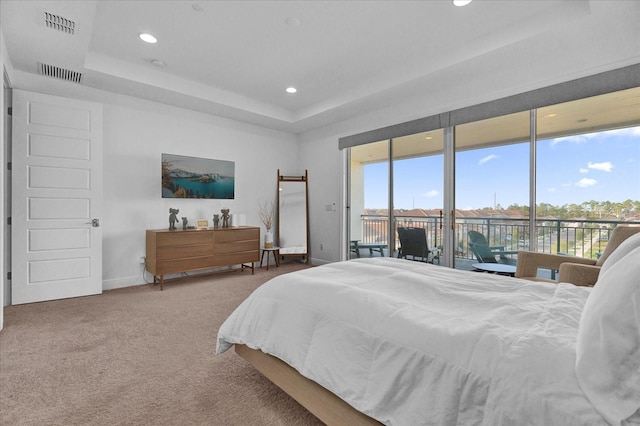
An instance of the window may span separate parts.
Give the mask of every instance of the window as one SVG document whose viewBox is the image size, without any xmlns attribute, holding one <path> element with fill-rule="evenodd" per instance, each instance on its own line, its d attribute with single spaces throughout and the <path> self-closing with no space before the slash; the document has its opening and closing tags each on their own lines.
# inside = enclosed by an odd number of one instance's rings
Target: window
<svg viewBox="0 0 640 426">
<path fill-rule="evenodd" d="M 388 238 L 400 223 L 415 223 L 428 229 L 431 244 L 439 246 L 447 240 L 446 252 L 453 254 L 455 267 L 468 268 L 475 260 L 466 240 L 467 230 L 478 230 L 486 236 L 490 245 L 503 246 L 506 251 L 531 250 L 566 253 L 588 257 L 597 257 L 606 244 L 610 231 L 620 222 L 640 222 L 640 87 L 465 123 L 443 129 L 437 127 L 445 115 L 398 125 L 401 134 L 408 128 L 425 127 L 431 130 L 351 148 L 351 239 L 363 242 L 385 242 L 389 244 L 387 255 L 392 255 L 397 246 L 395 238 Z M 438 214 L 450 205 L 455 205 L 455 226 L 438 231 L 444 220 Z M 482 116 L 481 105 L 470 108 L 469 115 Z M 442 194 L 455 194 L 451 203 Z M 450 121 L 463 120 L 464 111 Z M 514 261 L 514 255 L 500 261 Z M 389 133 L 394 129 L 386 128 L 383 133 Z M 448 169 L 446 164 L 456 164 Z"/>
</svg>

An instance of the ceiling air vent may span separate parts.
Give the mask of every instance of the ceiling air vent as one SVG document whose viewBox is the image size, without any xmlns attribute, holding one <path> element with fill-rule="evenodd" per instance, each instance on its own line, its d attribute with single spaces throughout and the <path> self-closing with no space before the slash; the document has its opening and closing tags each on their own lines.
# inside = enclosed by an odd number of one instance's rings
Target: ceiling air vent
<svg viewBox="0 0 640 426">
<path fill-rule="evenodd" d="M 74 34 L 75 28 L 76 25 L 74 21 L 64 18 L 64 17 L 47 12 L 44 12 L 45 24 L 48 27 L 72 35 Z"/>
<path fill-rule="evenodd" d="M 50 65 L 38 63 L 39 74 L 46 76 L 55 78 L 71 82 L 77 83 L 81 83 L 82 75 L 81 73 Z"/>
</svg>

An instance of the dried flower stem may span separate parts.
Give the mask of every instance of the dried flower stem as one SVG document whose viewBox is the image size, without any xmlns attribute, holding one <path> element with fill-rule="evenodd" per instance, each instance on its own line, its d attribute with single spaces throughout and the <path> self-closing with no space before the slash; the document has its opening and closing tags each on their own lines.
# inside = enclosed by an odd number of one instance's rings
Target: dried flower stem
<svg viewBox="0 0 640 426">
<path fill-rule="evenodd" d="M 266 202 L 263 204 L 259 204 L 259 210 L 258 210 L 260 218 L 264 225 L 267 230 L 272 229 L 274 216 L 274 202 Z"/>
</svg>

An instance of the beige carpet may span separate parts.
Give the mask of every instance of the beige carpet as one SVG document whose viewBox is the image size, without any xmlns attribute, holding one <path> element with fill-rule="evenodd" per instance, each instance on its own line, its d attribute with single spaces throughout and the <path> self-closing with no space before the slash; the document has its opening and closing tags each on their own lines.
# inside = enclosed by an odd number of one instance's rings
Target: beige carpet
<svg viewBox="0 0 640 426">
<path fill-rule="evenodd" d="M 147 285 L 108 291 L 103 295 L 9 307 L 5 309 L 5 328 L 0 334 L 0 425 L 317 425 L 321 423 L 296 402 L 257 372 L 232 350 L 220 356 L 215 356 L 215 339 L 218 328 L 231 311 L 256 288 L 273 276 L 303 268 L 302 264 L 286 263 L 277 268 L 256 268 L 256 272 L 229 273 L 168 283 L 162 293 L 157 286 Z"/>
</svg>

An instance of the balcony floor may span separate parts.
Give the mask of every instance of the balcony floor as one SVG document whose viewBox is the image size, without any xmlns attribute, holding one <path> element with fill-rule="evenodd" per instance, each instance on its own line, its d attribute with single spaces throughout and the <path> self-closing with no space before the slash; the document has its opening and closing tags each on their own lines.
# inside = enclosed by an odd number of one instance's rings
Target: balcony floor
<svg viewBox="0 0 640 426">
<path fill-rule="evenodd" d="M 471 266 L 475 263 L 477 263 L 477 259 L 468 259 L 464 258 L 456 257 L 455 262 L 455 268 L 458 269 L 471 271 L 475 269 Z M 551 277 L 551 270 L 542 269 L 544 270 L 539 270 L 538 274 L 540 277 L 550 279 Z M 360 253 L 360 257 L 372 257 L 369 250 L 365 249 L 361 249 Z M 509 258 L 505 263 L 516 265 L 515 258 Z M 381 254 L 374 252 L 373 257 L 377 257 Z M 387 256 L 387 249 L 384 250 L 384 255 Z M 436 260 L 436 265 L 438 264 Z M 396 256 L 394 253 L 394 257 Z"/>
</svg>

